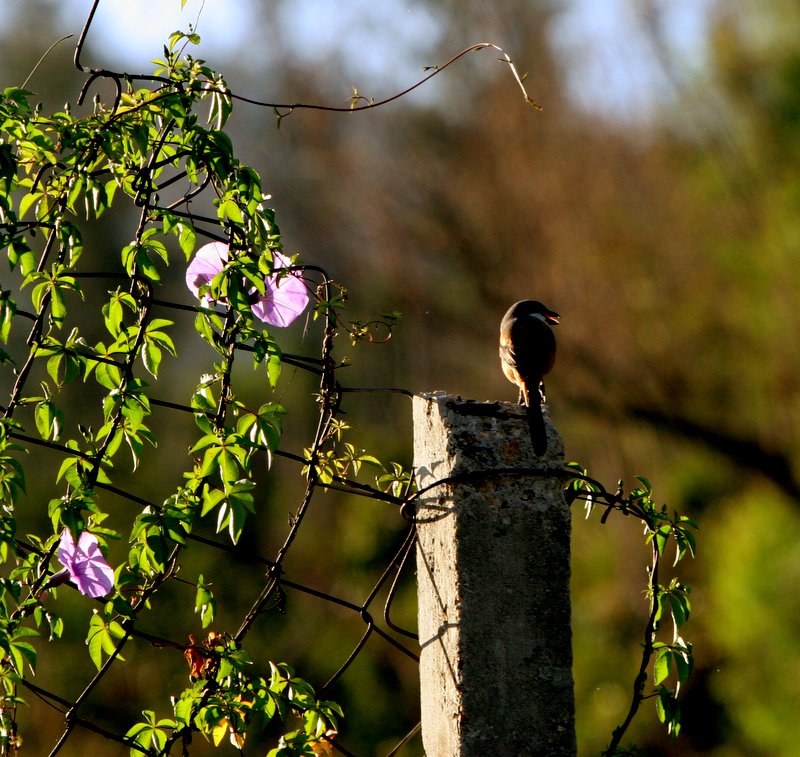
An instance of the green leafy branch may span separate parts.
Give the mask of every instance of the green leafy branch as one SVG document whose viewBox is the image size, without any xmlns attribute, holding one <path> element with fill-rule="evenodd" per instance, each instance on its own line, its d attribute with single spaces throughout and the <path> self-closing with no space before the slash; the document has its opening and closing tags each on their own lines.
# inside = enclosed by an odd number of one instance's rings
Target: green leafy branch
<svg viewBox="0 0 800 757">
<path fill-rule="evenodd" d="M 681 727 L 681 711 L 677 694 L 692 672 L 694 661 L 692 644 L 683 639 L 682 628 L 691 615 L 690 589 L 675 576 L 665 586 L 661 578 L 663 557 L 668 548 L 674 546 L 675 554 L 672 566 L 676 566 L 687 554 L 695 556 L 697 523 L 685 516 L 669 512 L 666 505 L 656 506 L 650 481 L 638 476 L 639 485 L 626 495 L 621 481 L 615 493 L 609 492 L 577 463 L 569 463 L 566 467 L 568 475 L 565 491 L 568 502 L 584 501 L 587 519 L 597 507 L 604 510 L 600 521 L 604 524 L 612 511 L 639 519 L 645 526 L 645 542 L 651 548 L 651 561 L 647 570 L 648 578 L 646 593 L 649 603 L 648 619 L 644 630 L 640 666 L 634 681 L 631 702 L 624 720 L 613 732 L 610 744 L 603 754 L 607 757 L 628 753 L 620 750 L 620 743 L 644 700 L 655 698 L 657 716 L 674 738 L 679 735 Z M 658 633 L 666 620 L 672 621 L 672 633 L 667 641 L 658 641 Z M 648 677 L 652 682 L 652 691 L 647 691 Z"/>
<path fill-rule="evenodd" d="M 198 330 L 222 356 L 212 375 L 202 378 L 191 407 L 202 435 L 190 452 L 200 457 L 179 490 L 161 505 L 147 505 L 132 523 L 128 561 L 115 571 L 116 594 L 91 616 L 86 646 L 98 672 L 71 709 L 75 711 L 119 654 L 148 598 L 175 573 L 178 555 L 198 519 L 216 512 L 219 530 L 226 529 L 235 543 L 252 508 L 253 454 L 275 452 L 281 436 L 282 406 L 268 401 L 252 411 L 237 400 L 230 385 L 234 356 L 242 340 L 250 340 L 256 364 L 266 363 L 270 387 L 279 381 L 281 350 L 268 333 L 252 328 L 250 287 L 262 294 L 281 240 L 257 173 L 235 160 L 230 139 L 221 131 L 232 109 L 222 78 L 191 56 L 179 61 L 174 47 L 193 36 L 173 35 L 166 53 L 166 74 L 155 90 L 133 88 L 131 80 L 110 110 L 97 98 L 93 114 L 77 120 L 67 109 L 48 117 L 29 104 L 30 92 L 10 88 L 0 98 L 0 184 L 0 239 L 12 270 L 20 273 L 19 293 L 28 288 L 32 313 L 18 309 L 11 290 L 2 292 L 0 338 L 8 344 L 16 317 L 30 318 L 33 324 L 4 416 L 0 441 L 0 484 L 4 495 L 0 558 L 20 555 L 13 505 L 25 489 L 23 467 L 16 455 L 25 449 L 12 438 L 34 441 L 13 418 L 18 409 L 31 405 L 42 445 L 65 454 L 56 478 L 67 490 L 48 503 L 54 534 L 44 540 L 29 534 L 26 547 L 5 586 L 0 611 L 0 670 L 4 688 L 0 737 L 5 748 L 14 744 L 16 688 L 36 662 L 35 649 L 27 639 L 38 631 L 21 624 L 29 615 L 50 625 L 51 636 L 60 635 L 64 624 L 44 607 L 43 599 L 57 595 L 54 584 L 43 594 L 61 528 L 119 537 L 101 526 L 106 516 L 96 488 L 112 487 L 112 462 L 126 445 L 137 468 L 145 444 L 157 443 L 146 423 L 151 411 L 148 383 L 136 374 L 139 363 L 156 380 L 165 354 L 176 355 L 170 320 L 153 315 L 154 290 L 170 260 L 166 237 L 173 236 L 188 261 L 198 233 L 229 239 L 234 255 L 210 290 L 227 307 L 223 315 L 198 306 Z M 141 211 L 138 227 L 120 256 L 127 284 L 114 290 L 102 308 L 102 321 L 110 339 L 90 345 L 75 326 L 60 332 L 68 323 L 70 295 L 84 296 L 78 280 L 108 276 L 77 271 L 82 249 L 80 229 L 70 218 L 97 219 L 119 197 L 128 197 Z M 104 393 L 100 428 L 77 423 L 79 435 L 62 440 L 76 424 L 56 403 L 63 385 L 92 378 Z M 180 208 L 208 186 L 214 192 L 217 218 L 203 218 Z M 184 726 L 204 729 L 210 706 L 190 697 L 183 699 Z M 211 588 L 198 578 L 198 602 L 204 627 L 213 622 L 215 603 Z M 35 396 L 25 390 L 36 361 L 45 361 L 48 376 Z M 166 207 L 159 197 L 180 179 L 194 186 Z M 229 699 L 244 707 L 242 677 L 229 681 Z M 202 100 L 210 101 L 209 128 L 201 126 L 193 108 Z M 59 743 L 63 743 L 79 718 L 71 718 Z M 46 236 L 37 257 L 34 247 L 40 231 Z M 293 679 L 291 693 L 300 697 L 301 679 Z M 4 350 L 4 362 L 17 362 Z"/>
<path fill-rule="evenodd" d="M 133 726 L 124 737 L 132 744 L 131 754 L 167 755 L 172 744 L 184 740 L 196 730 L 217 747 L 227 738 L 236 749 L 244 748 L 249 727 L 258 720 L 263 728 L 275 718 L 285 722 L 291 714 L 300 719 L 302 726 L 283 735 L 277 747 L 269 752 L 269 756 L 317 754 L 313 746 L 331 740 L 336 733 L 338 719 L 342 716 L 341 708 L 333 702 L 318 700 L 312 687 L 305 681 L 297 677 L 291 667 L 284 663 L 269 663 L 270 675 L 266 677 L 257 674 L 250 656 L 230 637 L 211 632 L 200 643 L 193 638 L 184 653 L 195 683 L 174 701 L 173 717 L 158 719 L 153 711 L 143 711 L 144 720 Z"/>
</svg>

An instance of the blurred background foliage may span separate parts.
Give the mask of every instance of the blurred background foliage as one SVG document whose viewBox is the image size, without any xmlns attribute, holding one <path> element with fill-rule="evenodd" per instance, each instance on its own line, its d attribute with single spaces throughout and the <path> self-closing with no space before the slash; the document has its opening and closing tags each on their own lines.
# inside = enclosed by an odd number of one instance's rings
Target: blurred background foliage
<svg viewBox="0 0 800 757">
<path fill-rule="evenodd" d="M 387 346 L 340 349 L 354 360 L 341 378 L 354 386 L 401 386 L 418 392 L 440 388 L 476 399 L 514 399 L 498 367 L 496 344 L 499 319 L 510 302 L 533 295 L 562 313 L 557 367 L 548 382 L 548 399 L 568 452 L 608 485 L 646 474 L 669 506 L 700 520 L 699 555 L 688 567 L 695 614 L 686 630 L 699 666 L 684 694 L 684 731 L 673 745 L 646 706 L 628 739 L 653 755 L 709 754 L 724 757 L 800 754 L 800 659 L 798 423 L 800 416 L 800 11 L 794 0 L 503 0 L 408 0 L 376 8 L 360 0 L 337 4 L 337 14 L 310 0 L 208 2 L 198 25 L 206 57 L 238 93 L 275 101 L 344 104 L 353 87 L 376 100 L 416 80 L 422 66 L 440 64 L 471 43 L 490 40 L 510 52 L 541 112 L 526 107 L 512 78 L 491 52 L 476 54 L 409 96 L 373 112 L 340 115 L 298 110 L 277 126 L 272 110 L 238 104 L 230 129 L 240 157 L 258 168 L 273 196 L 287 251 L 324 266 L 350 290 L 353 319 L 399 309 L 406 315 Z M 626 709 L 644 620 L 645 552 L 639 535 L 618 519 L 603 527 L 575 512 L 573 544 L 575 678 L 580 755 L 603 749 Z M 397 512 L 332 497 L 293 555 L 293 576 L 343 595 L 364 596 L 403 535 Z M 359 755 L 384 754 L 418 718 L 415 666 L 385 646 L 372 643 L 328 697 L 344 703 L 346 745 Z M 265 622 L 257 654 L 290 661 L 310 681 L 325 681 L 360 635 L 359 622 L 304 598 L 289 597 L 289 614 Z M 1 77 L 4 86 L 22 83 L 43 51 L 61 35 L 80 32 L 85 3 L 18 0 L 3 3 Z M 394 395 L 348 395 L 346 407 L 358 447 L 411 464 L 410 406 Z M 87 64 L 147 72 L 161 45 L 142 55 L 139 30 L 153 25 L 152 11 L 128 20 L 122 37 L 111 32 L 119 4 L 107 3 L 84 55 Z M 279 542 L 270 530 L 296 505 L 297 469 L 277 464 L 264 484 L 264 513 L 243 539 L 267 556 Z M 185 685 L 187 671 L 137 663 L 134 654 L 116 673 L 118 690 L 96 706 L 122 708 L 135 689 L 171 692 Z M 62 43 L 27 83 L 52 108 L 74 99 L 83 80 L 70 66 L 71 43 Z M 286 447 L 303 445 L 313 418 L 312 384 L 286 370 L 279 390 L 292 411 L 286 422 Z M 133 487 L 152 497 L 187 444 L 158 428 L 161 448 L 146 459 Z M 67 678 L 83 665 L 69 656 L 48 662 L 43 649 L 40 679 Z M 61 726 L 33 707 L 32 752 Z M 414 626 L 414 577 L 408 576 L 397 605 L 407 624 Z M 127 242 L 131 224 L 119 218 L 118 239 L 102 238 L 109 255 Z M 186 399 L 196 378 L 188 369 L 194 355 L 180 353 L 175 382 L 187 373 Z M 165 601 L 161 632 L 183 640 Z M 219 597 L 224 609 L 247 601 L 251 593 Z M 198 11 L 190 1 L 179 24 L 185 29 Z M 185 618 L 186 633 L 197 630 L 197 618 Z M 76 628 L 75 655 L 86 655 Z M 420 754 L 418 741 L 400 754 Z M 216 568 L 197 562 L 208 577 Z"/>
</svg>

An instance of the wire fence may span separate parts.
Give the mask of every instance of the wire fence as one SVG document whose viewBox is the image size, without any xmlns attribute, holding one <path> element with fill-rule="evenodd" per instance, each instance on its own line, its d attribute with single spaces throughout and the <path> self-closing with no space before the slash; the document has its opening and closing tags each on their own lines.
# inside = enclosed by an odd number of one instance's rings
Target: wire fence
<svg viewBox="0 0 800 757">
<path fill-rule="evenodd" d="M 113 666 L 120 665 L 125 645 L 139 642 L 162 655 L 171 654 L 180 660 L 194 648 L 202 649 L 205 642 L 157 635 L 138 628 L 147 624 L 148 605 L 155 601 L 154 594 L 180 578 L 183 555 L 202 547 L 236 559 L 239 574 L 212 577 L 221 592 L 229 582 L 245 585 L 257 595 L 242 614 L 231 637 L 242 647 L 257 621 L 268 614 L 282 616 L 291 611 L 292 602 L 286 597 L 298 593 L 333 606 L 358 621 L 362 628 L 358 640 L 317 690 L 323 698 L 347 672 L 370 640 L 376 638 L 403 657 L 418 663 L 416 633 L 392 619 L 392 605 L 403 578 L 412 579 L 407 559 L 413 554 L 414 528 L 402 507 L 406 499 L 336 474 L 325 486 L 312 471 L 306 476 L 306 486 L 289 519 L 289 525 L 280 548 L 271 556 L 251 552 L 251 544 L 242 546 L 196 533 L 187 534 L 187 547 L 170 555 L 168 570 L 155 586 L 144 589 L 136 606 L 135 617 L 125 624 L 125 636 L 99 671 L 89 677 L 78 696 L 71 698 L 23 678 L 21 686 L 64 718 L 64 729 L 49 754 L 58 754 L 70 739 L 81 741 L 81 729 L 130 746 L 122 731 L 115 731 L 85 712 L 95 709 L 89 697 L 96 699 Z M 389 508 L 397 522 L 396 528 L 404 532 L 401 545 L 385 564 L 374 572 L 374 583 L 363 596 L 337 595 L 292 578 L 292 571 L 284 567 L 302 530 L 309 527 L 306 516 L 314 506 L 330 508 L 330 491 L 344 492 L 349 496 L 369 499 Z M 333 445 L 328 430 L 340 414 L 342 396 L 354 389 L 340 384 L 333 358 L 333 339 L 325 340 L 321 359 L 308 359 L 300 355 L 283 355 L 283 361 L 320 378 L 319 429 L 307 455 L 278 448 L 271 453 L 276 457 L 292 462 L 298 474 L 316 456 Z M 145 511 L 158 512 L 164 505 L 138 495 L 135 490 L 97 480 L 95 489 L 125 500 Z M 76 452 L 70 447 L 14 431 L 9 435 L 25 449 L 45 448 L 66 458 Z M 153 394 L 148 397 L 155 412 L 196 414 L 193 406 L 160 399 Z M 5 418 L 11 420 L 16 409 L 25 406 L 29 382 L 17 379 L 13 394 L 17 401 L 5 407 Z M 186 306 L 147 296 L 137 304 L 146 311 L 153 303 L 164 309 L 185 310 Z M 41 554 L 33 543 L 23 538 L 17 540 L 20 554 L 36 555 L 46 565 L 50 555 Z M 344 746 L 345 742 L 332 741 L 335 750 L 343 754 L 354 754 Z M 231 381 L 235 361 L 231 361 L 220 379 Z M 234 344 L 234 353 L 248 353 L 252 348 L 246 344 Z M 35 332 L 45 312 L 31 319 Z M 159 703 L 142 701 L 140 707 L 158 708 Z M 86 272 L 83 276 L 105 278 L 105 274 Z M 195 617 L 190 604 L 182 610 L 190 617 Z M 33 371 L 21 378 L 34 380 L 37 376 Z M 328 569 L 334 572 L 342 568 L 333 563 Z M 147 477 L 146 467 L 138 475 Z M 201 557 L 194 564 L 208 561 Z M 259 526 L 256 521 L 245 528 Z M 409 737 L 419 729 L 415 725 Z"/>
<path fill-rule="evenodd" d="M 16 555 L 37 577 L 26 596 L 17 596 L 18 616 L 36 612 L 37 623 L 64 637 L 39 650 L 38 678 L 22 674 L 2 701 L 5 722 L 15 729 L 52 732 L 54 719 L 62 721 L 57 735 L 48 747 L 24 730 L 6 734 L 5 753 L 14 754 L 28 736 L 41 752 L 83 751 L 89 733 L 143 754 L 167 754 L 178 742 L 183 754 L 203 748 L 185 729 L 158 747 L 142 748 L 126 733 L 132 724 L 117 712 L 160 711 L 168 704 L 155 694 L 182 676 L 201 682 L 219 638 L 266 661 L 265 637 L 298 612 L 293 629 L 320 615 L 307 603 L 319 603 L 340 618 L 341 635 L 317 669 L 298 671 L 306 678 L 318 677 L 317 697 L 335 695 L 369 645 L 379 644 L 383 654 L 418 663 L 416 631 L 393 615 L 399 591 L 413 585 L 407 561 L 414 545 L 413 517 L 408 514 L 409 475 L 360 452 L 346 441 L 343 402 L 400 390 L 368 389 L 344 385 L 335 355 L 338 334 L 349 331 L 369 340 L 372 328 L 386 323 L 345 325 L 335 307 L 318 308 L 319 324 L 308 329 L 320 339 L 315 354 L 281 353 L 267 332 L 234 327 L 234 307 L 196 305 L 161 296 L 141 259 L 122 271 L 104 254 L 129 218 L 119 216 L 81 228 L 74 218 L 68 233 L 44 211 L 31 220 L 5 218 L 2 230 L 9 256 L 22 247 L 36 256 L 36 273 L 62 268 L 60 283 L 70 285 L 65 304 L 55 286 L 13 312 L 14 328 L 2 366 L 5 428 L 28 472 L 28 498 L 19 519 L 32 533 L 14 537 Z M 115 525 L 170 520 L 176 503 L 175 474 L 188 461 L 187 479 L 202 465 L 200 452 L 181 458 L 177 451 L 192 446 L 192 438 L 169 438 L 191 429 L 199 416 L 220 432 L 250 410 L 239 401 L 239 385 L 259 403 L 281 390 L 241 378 L 239 365 L 255 357 L 257 364 L 291 369 L 302 399 L 307 374 L 316 383 L 315 395 L 295 417 L 316 413 L 310 441 L 275 445 L 270 434 L 277 421 L 250 448 L 264 464 L 256 478 L 256 512 L 220 511 L 217 527 L 199 519 L 172 540 L 144 544 L 139 556 L 161 566 L 144 581 L 117 582 L 128 606 L 118 625 L 107 624 L 98 669 L 92 673 L 89 655 L 74 654 L 82 642 L 75 637 L 64 661 L 58 647 L 69 643 L 49 598 L 56 594 L 68 627 L 100 616 L 108 599 L 68 596 L 54 585 L 56 544 L 44 549 L 46 526 L 103 511 Z M 157 159 L 170 137 L 165 125 L 162 142 L 143 159 L 130 193 L 139 216 L 132 231 L 136 241 L 164 217 L 192 228 L 196 235 L 236 247 L 246 246 L 238 224 L 201 211 L 205 194 L 220 196 L 209 166 L 200 166 L 207 178 L 188 182 L 195 167 L 171 159 L 167 173 Z M 362 499 L 385 508 L 388 538 L 369 562 L 369 580 L 336 592 L 336 577 L 342 568 L 334 548 L 315 554 L 313 570 L 308 569 L 308 549 L 319 550 L 319 534 L 293 563 L 304 533 L 337 516 L 345 497 Z M 75 65 L 87 75 L 78 104 L 101 82 L 110 82 L 115 96 L 109 112 L 122 115 L 138 108 L 125 99 L 132 83 L 150 88 L 150 103 L 171 83 L 163 77 L 131 75 L 82 65 L 83 50 L 99 0 L 94 1 L 75 49 Z M 108 293 L 123 299 L 133 319 L 126 348 L 90 347 L 106 319 Z M 200 370 L 204 375 L 191 400 L 180 399 L 189 366 L 198 365 L 197 335 L 179 324 L 188 317 L 203 323 L 217 363 Z M 303 279 L 317 304 L 334 302 L 342 289 L 318 266 L 291 267 Z M 152 334 L 168 332 L 176 324 L 178 361 L 158 376 L 150 369 L 168 344 Z M 290 504 L 273 497 L 277 471 L 292 472 L 301 485 Z M 213 600 L 227 609 L 199 631 L 204 604 L 196 598 L 213 583 Z M 30 180 L 29 194 L 68 169 L 56 157 Z M 107 464 L 124 439 L 137 470 L 129 475 Z M 341 735 L 325 734 L 327 748 L 349 756 L 346 715 Z M 149 450 L 150 434 L 142 419 L 162 430 L 159 451 Z M 94 183 L 112 177 L 107 168 L 98 168 L 82 187 L 88 195 Z M 22 297 L 21 276 L 6 283 L 4 298 Z M 383 475 L 383 485 L 369 483 L 358 473 L 364 465 Z M 73 254 L 83 236 L 93 239 L 100 251 Z M 289 515 L 276 546 L 266 551 L 278 532 L 278 508 Z M 415 726 L 386 753 L 396 754 L 419 729 Z M 65 192 L 58 209 L 67 211 L 75 199 Z M 16 694 L 30 702 L 29 714 L 17 707 Z M 109 555 L 121 554 L 108 529 Z M 49 512 L 35 510 L 50 492 Z M 13 567 L 3 583 L 7 592 L 16 574 Z M 298 640 L 298 657 L 310 657 Z M 216 571 L 203 579 L 204 564 Z M 96 139 L 115 138 L 113 129 Z M 24 337 L 18 324 L 28 322 Z"/>
<path fill-rule="evenodd" d="M 112 748 L 147 755 L 203 755 L 227 738 L 238 751 L 282 746 L 269 754 L 397 754 L 418 736 L 419 683 L 414 584 L 408 562 L 415 543 L 413 476 L 401 464 L 383 462 L 351 441 L 350 419 L 371 399 L 412 393 L 401 389 L 355 386 L 342 381 L 341 341 L 380 342 L 392 333 L 393 317 L 347 323 L 341 314 L 346 292 L 323 268 L 283 258 L 277 227 L 255 171 L 238 163 L 223 128 L 235 100 L 273 109 L 279 121 L 301 107 L 352 113 L 383 105 L 355 97 L 349 108 L 258 102 L 232 93 L 216 72 L 182 52 L 196 34 L 172 34 L 161 74 L 141 75 L 84 66 L 82 54 L 100 0 L 94 0 L 75 49 L 74 64 L 86 77 L 75 108 L 94 90 L 94 111 L 77 119 L 68 111 L 47 117 L 28 107 L 28 93 L 11 87 L 0 101 L 0 242 L 13 272 L 0 291 L 0 412 L 0 557 L 9 569 L 0 579 L 0 744 L 4 755 L 16 754 L 25 740 L 40 754 L 83 754 L 105 740 Z M 680 685 L 692 669 L 691 649 L 677 633 L 689 614 L 688 589 L 675 579 L 666 588 L 658 583 L 659 558 L 670 535 L 681 556 L 694 552 L 693 521 L 655 506 L 650 485 L 612 495 L 574 465 L 563 472 L 570 499 L 606 507 L 641 520 L 653 551 L 649 578 L 650 614 L 630 707 L 607 752 L 613 753 L 643 700 L 657 695 L 661 720 L 672 730 L 681 723 L 674 691 L 663 684 L 673 660 Z M 254 325 L 253 315 L 283 284 L 300 282 L 315 304 L 296 352 L 280 348 L 273 329 Z M 66 567 L 62 534 L 88 528 L 118 568 L 107 591 L 88 591 L 83 584 L 97 578 Z M 197 236 L 224 247 L 226 258 L 203 285 L 192 286 L 174 259 L 194 252 Z M 336 725 L 293 746 L 285 724 L 295 716 L 298 723 Z M 532 106 L 517 71 L 503 51 L 488 43 L 471 46 L 424 78 L 424 82 L 472 50 L 497 49 Z M 675 630 L 671 644 L 656 643 L 657 619 L 669 601 Z M 131 214 L 111 213 L 112 197 L 121 188 Z M 661 677 L 655 694 L 644 691 L 651 662 Z M 252 733 L 250 714 L 266 715 L 263 737 Z M 208 104 L 210 128 L 199 127 L 195 106 Z M 182 279 L 196 296 L 189 304 L 179 299 Z M 342 728 L 334 716 L 340 713 L 332 700 L 346 703 Z M 83 563 L 104 575 L 99 558 Z M 347 515 L 357 501 L 370 507 Z M 224 681 L 239 681 L 221 697 Z M 29 642 L 49 633 L 51 644 Z M 480 471 L 482 479 L 509 471 Z M 99 95 L 111 85 L 111 103 Z M 515 467 L 515 475 L 538 474 Z"/>
</svg>

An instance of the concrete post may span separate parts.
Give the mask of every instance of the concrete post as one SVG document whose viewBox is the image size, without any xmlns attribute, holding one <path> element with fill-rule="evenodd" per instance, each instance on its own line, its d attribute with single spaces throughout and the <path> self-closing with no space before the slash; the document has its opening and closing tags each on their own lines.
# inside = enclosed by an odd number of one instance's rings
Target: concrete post
<svg viewBox="0 0 800 757">
<path fill-rule="evenodd" d="M 547 413 L 548 449 L 543 458 L 534 457 L 523 407 L 504 403 L 476 403 L 439 392 L 414 399 L 415 468 L 420 489 L 448 478 L 422 494 L 417 504 L 418 532 L 417 565 L 418 580 L 422 734 L 426 757 L 486 757 L 490 755 L 552 757 L 572 757 L 576 755 L 569 592 L 570 514 L 562 493 L 563 444 Z"/>
</svg>

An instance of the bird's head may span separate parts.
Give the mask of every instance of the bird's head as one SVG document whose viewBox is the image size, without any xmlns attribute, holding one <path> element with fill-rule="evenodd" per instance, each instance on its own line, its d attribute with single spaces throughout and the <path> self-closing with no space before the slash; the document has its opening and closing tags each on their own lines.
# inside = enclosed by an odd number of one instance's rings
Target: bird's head
<svg viewBox="0 0 800 757">
<path fill-rule="evenodd" d="M 549 325 L 557 325 L 560 321 L 560 317 L 558 313 L 550 309 L 539 301 L 533 300 L 523 300 L 516 303 L 511 309 L 510 314 L 516 318 L 528 316 L 532 315 L 541 319 Z"/>
</svg>

